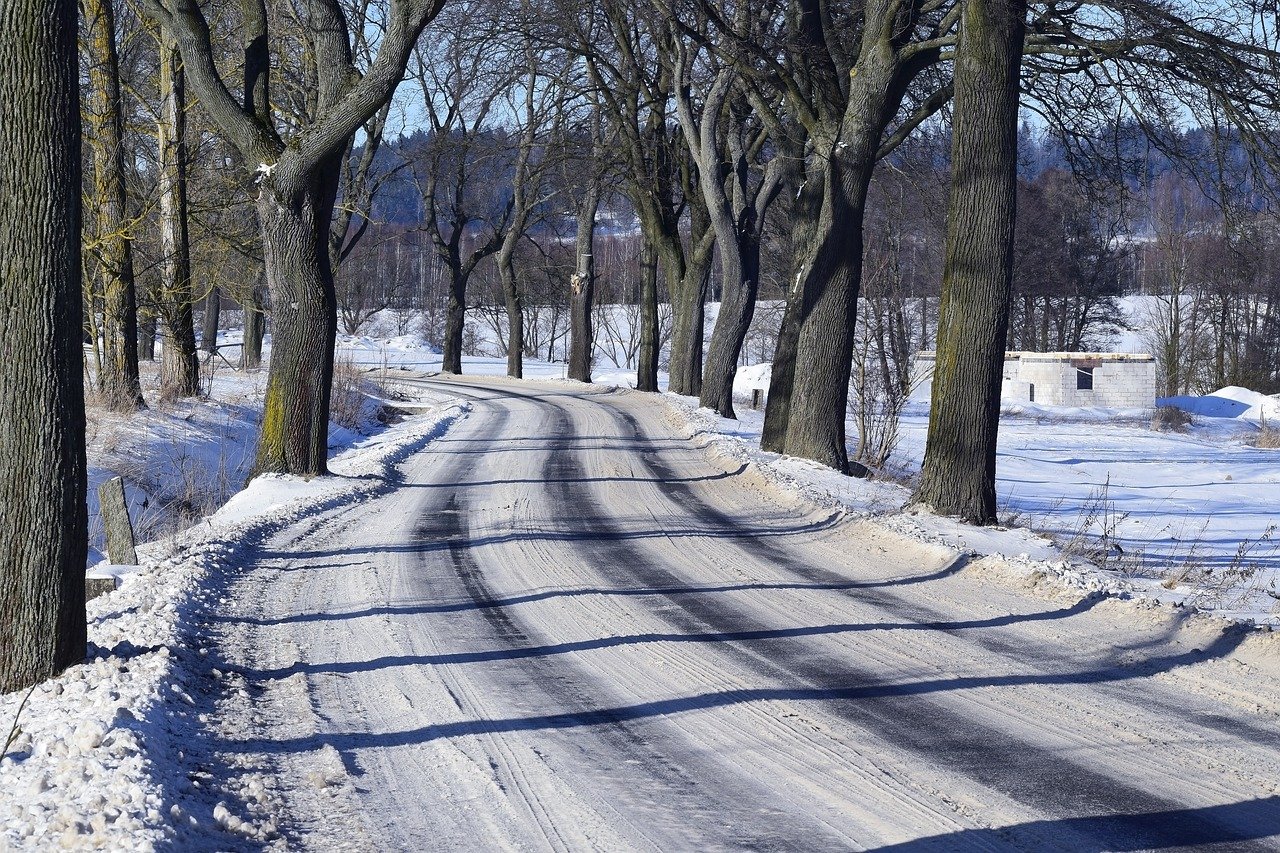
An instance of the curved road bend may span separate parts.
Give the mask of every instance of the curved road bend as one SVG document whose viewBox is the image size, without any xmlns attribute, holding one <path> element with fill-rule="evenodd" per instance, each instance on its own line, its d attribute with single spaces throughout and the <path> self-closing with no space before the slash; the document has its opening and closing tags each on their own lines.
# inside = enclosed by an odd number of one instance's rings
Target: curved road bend
<svg viewBox="0 0 1280 853">
<path fill-rule="evenodd" d="M 588 850 L 1280 850 L 1280 724 L 1277 683 L 1238 662 L 1245 632 L 1182 629 L 1168 609 L 1144 615 L 1117 601 L 1048 599 L 974 574 L 942 552 L 781 493 L 748 470 L 725 471 L 671 429 L 651 396 L 467 378 L 429 381 L 431 389 L 473 399 L 473 412 L 402 466 L 403 485 L 378 498 L 301 522 L 272 541 L 242 586 L 227 645 L 261 693 L 255 720 L 225 746 L 271 768 L 283 790 L 288 838 L 314 848 Z M 327 799 L 314 792 L 318 761 L 343 782 Z"/>
</svg>

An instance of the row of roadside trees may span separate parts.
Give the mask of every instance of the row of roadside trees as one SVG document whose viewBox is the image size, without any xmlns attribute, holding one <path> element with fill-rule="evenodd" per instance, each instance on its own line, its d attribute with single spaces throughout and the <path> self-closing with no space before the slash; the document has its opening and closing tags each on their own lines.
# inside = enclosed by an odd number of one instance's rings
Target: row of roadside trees
<svg viewBox="0 0 1280 853">
<path fill-rule="evenodd" d="M 428 131 L 412 169 L 421 205 L 419 223 L 450 282 L 443 346 L 445 370 L 459 373 L 468 279 L 485 258 L 495 263 L 507 317 L 509 373 L 521 374 L 523 307 L 518 258 L 536 219 L 553 210 L 574 219 L 570 364 L 575 378 L 590 378 L 596 216 L 604 198 L 620 193 L 637 217 L 640 234 L 637 388 L 657 391 L 661 290 L 670 301 L 669 388 L 732 416 L 732 379 L 754 317 L 764 267 L 787 269 L 762 443 L 854 474 L 845 430 L 873 177 L 919 134 L 947 123 L 950 185 L 942 256 L 934 400 L 924 472 L 915 498 L 940 512 L 982 524 L 995 519 L 994 466 L 1001 364 L 1011 316 L 1020 109 L 1037 112 L 1074 152 L 1098 155 L 1095 130 L 1117 122 L 1167 128 L 1183 112 L 1210 118 L 1255 159 L 1269 156 L 1278 87 L 1265 9 L 1243 2 L 1209 16 L 1178 0 L 1026 3 L 1022 0 L 874 0 L 853 4 L 797 0 L 598 0 L 585 4 L 554 0 L 244 1 L 217 7 L 192 0 L 140 0 L 137 19 L 155 41 L 157 263 L 163 272 L 149 302 L 164 334 L 165 375 L 180 394 L 194 392 L 195 351 L 188 187 L 193 169 L 184 117 L 198 114 L 224 174 L 235 175 L 242 219 L 257 225 L 245 253 L 260 260 L 266 290 L 246 297 L 246 317 L 269 305 L 274 341 L 255 471 L 323 475 L 338 316 L 337 273 L 373 220 L 377 189 L 396 174 L 379 155 L 395 111 Z M 78 659 L 83 654 L 84 468 L 81 328 L 90 326 L 104 397 L 118 408 L 142 405 L 137 363 L 138 316 L 128 175 L 117 14 L 111 0 L 81 3 L 88 71 L 82 100 L 73 7 L 64 0 L 12 0 L 1 14 L 0 55 L 9 92 L 2 118 L 4 361 L 0 366 L 0 399 L 9 423 L 1 491 L 7 543 L 0 579 L 0 691 L 24 686 Z M 485 143 L 478 128 L 506 127 L 499 203 L 468 192 L 469 145 Z M 91 223 L 81 230 L 81 104 L 91 145 Z M 763 257 L 777 209 L 786 210 L 785 258 Z M 722 307 L 709 341 L 704 341 L 704 306 L 713 273 Z M 83 269 L 96 281 L 85 311 Z"/>
</svg>

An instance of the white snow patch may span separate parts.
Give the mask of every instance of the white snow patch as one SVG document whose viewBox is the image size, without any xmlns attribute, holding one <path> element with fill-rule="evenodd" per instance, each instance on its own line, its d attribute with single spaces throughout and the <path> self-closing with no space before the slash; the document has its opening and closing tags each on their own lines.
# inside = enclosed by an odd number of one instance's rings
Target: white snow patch
<svg viewBox="0 0 1280 853">
<path fill-rule="evenodd" d="M 140 547 L 141 566 L 131 572 L 109 565 L 98 566 L 96 574 L 129 578 L 117 591 L 88 602 L 89 659 L 29 691 L 0 696 L 0 739 L 15 725 L 15 737 L 0 760 L 0 849 L 74 848 L 148 850 L 169 846 L 229 849 L 276 839 L 276 824 L 269 813 L 237 814 L 211 790 L 207 771 L 189 762 L 186 751 L 201 727 L 193 698 L 225 675 L 209 667 L 201 639 L 202 618 L 216 610 L 220 601 L 206 580 L 214 573 L 234 573 L 245 550 L 297 519 L 339 503 L 363 499 L 389 487 L 395 464 L 443 433 L 470 408 L 465 404 L 450 404 L 392 427 L 331 460 L 334 475 L 311 480 L 270 476 L 255 480 L 219 513 L 167 542 Z M 252 778 L 241 795 L 248 802 L 255 798 Z"/>
</svg>

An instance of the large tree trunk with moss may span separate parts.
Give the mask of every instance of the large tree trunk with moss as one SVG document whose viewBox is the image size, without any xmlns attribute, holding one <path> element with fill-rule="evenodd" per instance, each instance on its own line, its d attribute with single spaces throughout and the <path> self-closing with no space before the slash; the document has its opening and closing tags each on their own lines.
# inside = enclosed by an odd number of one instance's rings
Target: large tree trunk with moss
<svg viewBox="0 0 1280 853">
<path fill-rule="evenodd" d="M 368 20 L 358 8 L 353 19 L 339 2 L 309 3 L 301 34 L 310 47 L 313 73 L 300 82 L 299 96 L 307 101 L 309 119 L 300 126 L 277 115 L 269 88 L 272 36 L 265 0 L 241 0 L 239 20 L 233 25 L 243 44 L 243 96 L 238 99 L 218 69 L 209 22 L 197 0 L 140 0 L 148 15 L 174 39 L 181 52 L 188 82 L 200 101 L 202 110 L 255 173 L 267 282 L 271 293 L 274 327 L 273 350 L 255 471 L 312 475 L 326 472 L 328 418 L 336 327 L 336 297 L 329 254 L 331 222 L 342 160 L 352 137 L 387 104 L 403 77 L 411 53 L 427 23 L 438 14 L 444 0 L 389 0 L 375 58 L 361 69 L 356 67 L 352 35 L 362 36 Z"/>
<path fill-rule="evenodd" d="M 654 247 L 646 242 L 642 251 L 640 267 L 640 320 L 641 326 L 637 373 L 637 391 L 658 392 L 659 328 L 657 281 L 658 253 Z"/>
<path fill-rule="evenodd" d="M 328 248 L 330 223 L 338 182 L 337 162 L 330 161 L 310 175 L 264 181 L 258 204 L 264 242 L 265 270 L 272 299 L 274 324 L 273 353 L 269 369 L 261 433 L 254 473 L 277 472 L 310 475 L 327 474 L 327 441 L 337 319 L 337 302 Z"/>
<path fill-rule="evenodd" d="M 5 92 L 0 134 L 0 296 L 0 337 L 5 355 L 0 361 L 0 439 L 0 592 L 0 694 L 20 690 L 48 678 L 85 658 L 84 572 L 87 544 L 85 430 L 80 329 L 81 325 L 81 154 L 76 5 L 68 0 L 6 0 L 0 7 L 0 84 Z"/>
<path fill-rule="evenodd" d="M 952 154 L 952 183 L 931 411 L 923 471 L 914 499 L 940 513 L 980 525 L 996 522 L 995 466 L 1002 373 L 1010 302 L 1016 198 L 1018 92 L 1026 9 L 1023 0 L 966 0 L 956 58 Z"/>
<path fill-rule="evenodd" d="M 98 248 L 100 286 L 103 302 L 103 364 L 98 386 L 108 406 L 119 411 L 132 411 L 144 406 L 140 385 L 137 344 L 138 314 L 124 173 L 123 114 L 112 0 L 82 0 L 89 60 L 88 72 L 90 100 L 85 117 L 90 137 L 94 169 L 93 197 L 96 214 L 94 233 Z"/>
<path fill-rule="evenodd" d="M 187 167 L 185 82 L 181 56 L 169 39 L 158 37 L 160 108 L 157 120 L 158 180 L 161 258 L 159 291 L 156 300 L 163 322 L 163 345 L 161 375 L 161 394 L 170 397 L 190 397 L 199 393 L 199 366 L 193 314 L 187 200 Z"/>
<path fill-rule="evenodd" d="M 570 282 L 570 346 L 568 370 L 569 378 L 584 382 L 591 382 L 592 359 L 594 343 L 592 321 L 595 281 L 594 247 L 595 221 L 600 201 L 600 186 L 593 181 L 578 211 L 576 226 L 576 268 Z"/>
</svg>

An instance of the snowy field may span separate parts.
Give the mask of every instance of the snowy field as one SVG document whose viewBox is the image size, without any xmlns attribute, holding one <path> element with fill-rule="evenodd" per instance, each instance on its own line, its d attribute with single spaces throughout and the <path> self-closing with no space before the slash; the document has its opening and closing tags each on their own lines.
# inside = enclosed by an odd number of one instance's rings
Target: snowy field
<svg viewBox="0 0 1280 853">
<path fill-rule="evenodd" d="M 1280 497 L 1280 451 L 1256 449 L 1246 443 L 1256 431 L 1247 424 L 1200 421 L 1185 434 L 1159 432 L 1149 429 L 1150 412 L 1007 410 L 1002 417 L 997 463 L 997 488 L 1001 511 L 1009 527 L 1030 528 L 1048 539 L 1023 530 L 978 529 L 931 517 L 898 514 L 911 495 L 908 484 L 922 463 L 928 418 L 926 403 L 911 403 L 903 415 L 901 444 L 893 460 L 894 479 L 866 481 L 845 478 L 805 460 L 785 459 L 758 451 L 763 414 L 739 406 L 739 422 L 725 420 L 685 403 L 694 431 L 735 439 L 756 459 L 809 494 L 834 500 L 856 511 L 877 515 L 890 525 L 966 551 L 1023 558 L 1028 571 L 1049 569 L 1069 583 L 1156 598 L 1262 624 L 1280 625 L 1280 550 L 1275 541 L 1275 506 Z"/>
</svg>

